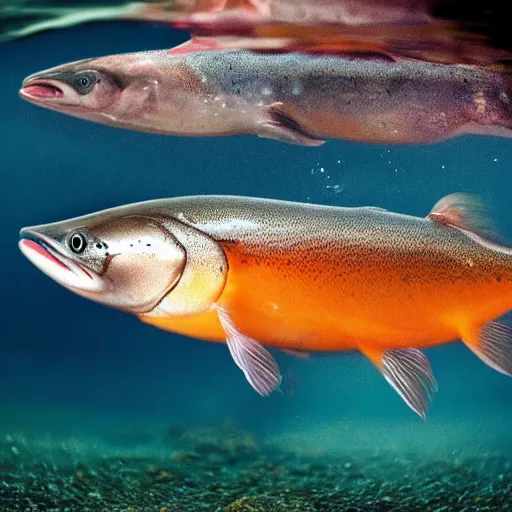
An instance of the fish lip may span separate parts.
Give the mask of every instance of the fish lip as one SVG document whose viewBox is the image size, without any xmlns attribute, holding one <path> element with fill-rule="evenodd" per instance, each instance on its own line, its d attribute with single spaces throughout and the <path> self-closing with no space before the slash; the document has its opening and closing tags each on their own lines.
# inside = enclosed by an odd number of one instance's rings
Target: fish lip
<svg viewBox="0 0 512 512">
<path fill-rule="evenodd" d="M 51 259 L 56 263 L 70 272 L 80 279 L 85 275 L 92 281 L 94 281 L 94 277 L 91 272 L 78 262 L 72 260 L 64 254 L 62 252 L 54 241 L 50 237 L 27 228 L 23 228 L 20 233 L 19 245 L 22 246 L 24 240 L 27 240 L 36 244 L 50 255 Z"/>
<path fill-rule="evenodd" d="M 34 76 L 26 78 L 23 82 L 18 94 L 20 98 L 28 102 L 56 112 L 64 112 L 70 115 L 78 115 L 89 114 L 95 110 L 89 106 L 83 106 L 74 97 L 73 90 L 68 85 L 56 80 Z M 57 96 L 50 95 L 45 97 L 33 95 L 27 92 L 27 89 L 33 86 L 53 88 L 62 92 L 62 94 Z"/>
<path fill-rule="evenodd" d="M 19 91 L 21 97 L 30 101 L 43 101 L 62 100 L 64 96 L 64 92 L 59 81 L 47 78 L 35 76 L 25 78 Z M 31 88 L 38 88 L 44 91 L 45 89 L 49 92 L 47 96 L 38 96 L 29 92 Z"/>
</svg>

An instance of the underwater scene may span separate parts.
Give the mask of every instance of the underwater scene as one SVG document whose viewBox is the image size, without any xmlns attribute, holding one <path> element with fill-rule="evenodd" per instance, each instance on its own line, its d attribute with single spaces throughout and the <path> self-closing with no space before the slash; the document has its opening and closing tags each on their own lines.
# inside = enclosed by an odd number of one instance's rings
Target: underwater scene
<svg viewBox="0 0 512 512">
<path fill-rule="evenodd" d="M 0 511 L 210 512 L 407 511 L 511 511 L 512 503 L 512 346 L 507 313 L 512 307 L 512 146 L 508 133 L 450 128 L 455 134 L 431 133 L 426 116 L 409 140 L 377 135 L 371 127 L 375 109 L 368 111 L 368 128 L 357 128 L 344 113 L 339 133 L 303 128 L 308 119 L 335 126 L 330 107 L 315 103 L 299 123 L 297 109 L 284 110 L 278 98 L 263 132 L 232 129 L 211 135 L 200 131 L 201 113 L 185 102 L 185 110 L 167 133 L 152 126 L 133 127 L 133 104 L 125 105 L 126 123 L 85 111 L 91 88 L 128 88 L 129 73 L 103 76 L 106 63 L 70 82 L 74 69 L 38 75 L 22 84 L 33 73 L 83 59 L 175 47 L 190 40 L 188 31 L 146 21 L 88 23 L 0 44 L 3 71 L 0 86 L 2 305 L 3 330 L 0 363 Z M 170 198 L 186 199 L 123 209 L 62 225 L 53 223 L 139 202 Z M 75 113 L 37 102 L 62 97 L 79 100 Z M 422 91 L 411 94 L 397 118 L 406 123 Z M 449 110 L 439 93 L 424 115 L 441 105 L 451 121 L 464 109 Z M 493 99 L 477 96 L 477 108 L 485 108 Z M 273 83 L 264 66 L 254 76 Z M 275 69 L 294 69 L 294 62 L 282 61 Z M 105 110 L 120 98 L 114 94 L 106 98 Z M 357 111 L 376 99 L 365 95 Z M 226 69 L 216 83 L 231 81 Z M 178 132 L 189 122 L 190 133 Z"/>
</svg>

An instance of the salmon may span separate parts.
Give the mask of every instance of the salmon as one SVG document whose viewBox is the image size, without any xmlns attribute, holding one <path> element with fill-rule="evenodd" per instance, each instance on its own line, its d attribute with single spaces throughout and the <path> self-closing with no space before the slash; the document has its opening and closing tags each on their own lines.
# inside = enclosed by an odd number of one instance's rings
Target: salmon
<svg viewBox="0 0 512 512">
<path fill-rule="evenodd" d="M 426 218 L 419 218 L 372 207 L 344 208 L 231 196 L 200 196 L 150 201 L 116 208 L 71 220 L 22 229 L 19 243 L 21 251 L 45 273 L 65 287 L 89 299 L 135 314 L 145 323 L 190 337 L 226 343 L 234 360 L 258 394 L 267 395 L 281 384 L 281 373 L 268 347 L 299 354 L 317 351 L 361 351 L 375 366 L 411 408 L 424 419 L 437 383 L 423 349 L 461 340 L 483 361 L 503 374 L 512 375 L 512 330 L 499 319 L 512 308 L 512 250 L 498 243 L 480 202 L 474 197 L 455 193 L 440 200 Z"/>
<path fill-rule="evenodd" d="M 31 75 L 22 84 L 20 96 L 31 103 L 72 116 L 116 127 L 169 135 L 192 136 L 220 136 L 248 134 L 306 146 L 319 146 L 328 138 L 390 144 L 434 143 L 468 133 L 509 137 L 512 133 L 512 98 L 509 75 L 476 67 L 429 63 L 407 59 L 395 60 L 380 56 L 365 58 L 335 55 L 316 55 L 299 52 L 285 53 L 260 53 L 249 50 L 218 50 L 216 39 L 207 38 L 189 42 L 173 49 L 112 56 L 69 63 Z"/>
</svg>

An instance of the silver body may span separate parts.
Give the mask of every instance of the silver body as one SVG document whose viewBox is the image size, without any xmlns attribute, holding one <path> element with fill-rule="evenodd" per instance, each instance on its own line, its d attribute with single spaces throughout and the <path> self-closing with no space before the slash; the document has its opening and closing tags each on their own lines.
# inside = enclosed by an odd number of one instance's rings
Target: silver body
<svg viewBox="0 0 512 512">
<path fill-rule="evenodd" d="M 66 64 L 28 77 L 21 91 L 22 97 L 39 105 L 89 120 L 126 128 L 175 135 L 205 136 L 250 133 L 298 144 L 319 145 L 326 137 L 385 143 L 421 143 L 434 142 L 466 133 L 474 133 L 510 136 L 512 123 L 510 80 L 507 75 L 473 67 L 435 64 L 411 60 L 390 61 L 379 57 L 364 59 L 336 56 L 307 55 L 302 53 L 268 54 L 246 51 L 183 51 L 175 49 L 112 56 Z M 92 69 L 103 78 L 86 94 L 76 94 L 69 85 L 70 76 Z M 35 86 L 39 92 L 45 87 L 61 88 L 62 96 L 43 98 L 34 94 Z"/>
</svg>

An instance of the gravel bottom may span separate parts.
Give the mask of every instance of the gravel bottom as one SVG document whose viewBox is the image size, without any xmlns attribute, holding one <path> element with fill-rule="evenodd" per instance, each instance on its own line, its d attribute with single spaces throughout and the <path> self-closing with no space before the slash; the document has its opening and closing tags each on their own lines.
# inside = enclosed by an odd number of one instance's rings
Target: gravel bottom
<svg viewBox="0 0 512 512">
<path fill-rule="evenodd" d="M 2 434 L 0 441 L 0 511 L 44 511 L 167 512 L 174 511 L 247 512 L 368 511 L 467 512 L 512 510 L 512 457 L 491 452 L 474 457 L 425 458 L 424 454 L 405 454 L 398 450 L 361 451 L 357 454 L 309 453 L 299 449 L 283 448 L 268 442 L 257 442 L 250 434 L 227 424 L 220 427 L 189 430 L 173 428 L 158 437 L 138 430 L 117 433 L 117 445 L 111 440 L 73 437 L 64 439 L 36 436 L 31 438 L 19 433 Z"/>
</svg>

